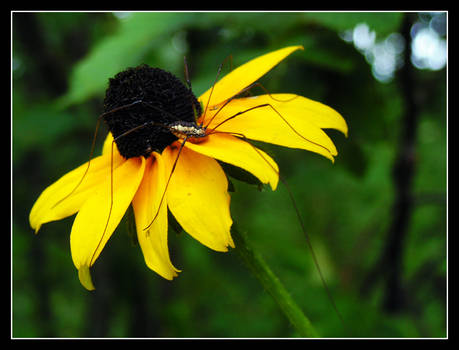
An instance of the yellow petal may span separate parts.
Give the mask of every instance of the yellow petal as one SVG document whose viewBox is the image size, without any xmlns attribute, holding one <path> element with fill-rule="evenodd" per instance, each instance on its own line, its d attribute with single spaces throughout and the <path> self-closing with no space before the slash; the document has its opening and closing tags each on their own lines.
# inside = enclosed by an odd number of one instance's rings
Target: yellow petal
<svg viewBox="0 0 459 350">
<path fill-rule="evenodd" d="M 194 144 L 190 142 L 185 143 L 185 147 L 208 156 L 236 166 L 246 170 L 255 176 L 263 183 L 269 183 L 272 189 L 275 190 L 277 186 L 279 178 L 279 170 L 277 165 L 273 159 L 264 152 L 247 142 L 231 135 L 215 133 L 208 136 L 206 140 L 202 142 Z"/>
<path fill-rule="evenodd" d="M 110 176 L 111 168 L 111 159 L 110 155 L 95 157 L 89 161 L 89 169 L 88 162 L 68 173 L 44 190 L 35 203 L 29 215 L 29 221 L 32 228 L 37 232 L 42 224 L 52 221 L 59 220 L 74 214 L 80 209 L 83 204 L 93 192 L 96 187 Z M 113 163 L 114 170 L 124 162 L 124 158 L 118 155 L 114 155 Z"/>
<path fill-rule="evenodd" d="M 89 268 L 89 266 L 84 265 L 86 266 L 81 266 L 79 270 L 78 271 L 78 275 L 80 283 L 88 290 L 91 291 L 95 289 L 94 285 L 93 284 Z"/>
<path fill-rule="evenodd" d="M 145 165 L 145 159 L 142 157 L 127 159 L 123 164 L 113 171 L 113 191 L 112 193 L 110 174 L 94 190 L 90 197 L 82 206 L 77 215 L 73 224 L 70 239 L 70 243 L 73 262 L 78 270 L 91 267 L 122 218 L 133 198 L 143 177 Z M 86 274 L 79 273 L 81 275 L 86 276 Z"/>
<path fill-rule="evenodd" d="M 143 253 L 146 265 L 151 269 L 163 277 L 170 280 L 177 275 L 178 270 L 172 265 L 169 255 L 167 236 L 168 232 L 167 213 L 167 202 L 165 197 L 158 212 L 159 205 L 166 186 L 166 173 L 164 163 L 160 154 L 154 152 L 151 157 L 147 160 L 144 177 L 134 198 L 132 203 L 134 209 L 138 240 Z M 158 214 L 153 222 L 153 218 Z"/>
<path fill-rule="evenodd" d="M 109 132 L 107 135 L 103 145 L 103 149 L 102 154 L 111 154 L 112 146 L 112 142 L 113 144 L 113 150 L 114 154 L 115 154 L 121 157 L 121 156 L 119 153 L 116 143 L 113 143 L 113 137 L 111 133 Z"/>
<path fill-rule="evenodd" d="M 277 95 L 265 95 L 233 100 L 219 111 L 211 111 L 206 118 L 210 121 L 209 129 L 214 129 L 225 132 L 238 132 L 243 134 L 246 138 L 279 145 L 286 147 L 305 149 L 322 155 L 332 160 L 337 154 L 336 148 L 332 141 L 321 128 L 330 127 L 337 128 L 345 133 L 347 132 L 346 124 L 341 116 L 328 107 L 300 96 L 284 94 Z"/>
<path fill-rule="evenodd" d="M 167 202 L 170 210 L 178 222 L 186 232 L 204 245 L 216 251 L 227 251 L 228 246 L 235 247 L 229 231 L 232 224 L 230 213 L 230 197 L 227 191 L 228 184 L 226 176 L 217 161 L 188 149 L 184 147 L 181 153 L 175 169 L 172 175 L 167 192 Z M 163 152 L 163 157 L 167 170 L 166 174 L 170 174 L 174 162 L 177 157 L 178 151 L 177 147 L 167 147 Z"/>
<path fill-rule="evenodd" d="M 299 119 L 299 123 L 304 122 L 310 122 L 315 124 L 322 129 L 335 129 L 342 132 L 347 138 L 348 134 L 348 127 L 344 118 L 334 109 L 322 103 L 307 98 L 302 96 L 290 94 L 272 94 L 271 97 L 267 95 L 259 96 L 267 101 L 265 102 L 270 104 L 269 100 L 275 99 L 274 104 L 275 108 L 280 110 L 281 114 L 285 114 L 293 119 Z"/>
<path fill-rule="evenodd" d="M 283 48 L 258 57 L 240 66 L 229 73 L 216 83 L 213 89 L 211 88 L 202 95 L 200 96 L 199 100 L 206 106 L 210 97 L 209 106 L 217 105 L 239 93 L 245 88 L 260 78 L 286 57 L 296 50 L 303 49 L 303 46 L 292 46 Z"/>
</svg>

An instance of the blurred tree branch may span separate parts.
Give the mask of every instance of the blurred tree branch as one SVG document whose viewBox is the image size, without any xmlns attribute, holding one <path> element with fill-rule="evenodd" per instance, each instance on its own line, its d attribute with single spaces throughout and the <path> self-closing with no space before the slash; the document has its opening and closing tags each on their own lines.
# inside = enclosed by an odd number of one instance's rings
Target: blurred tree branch
<svg viewBox="0 0 459 350">
<path fill-rule="evenodd" d="M 404 53 L 404 67 L 400 70 L 399 80 L 401 92 L 405 103 L 405 113 L 402 120 L 402 126 L 397 157 L 393 169 L 393 179 L 396 192 L 393 221 L 388 233 L 386 249 L 383 256 L 387 266 L 386 293 L 384 303 L 384 310 L 394 312 L 401 310 L 405 304 L 405 297 L 402 284 L 404 240 L 407 235 L 413 207 L 412 183 L 415 173 L 417 132 L 419 121 L 418 103 L 415 98 L 414 66 L 410 64 L 411 54 L 411 41 L 410 30 L 417 15 L 408 13 L 404 15 L 401 31 L 406 43 L 406 49 Z"/>
<path fill-rule="evenodd" d="M 401 28 L 401 34 L 405 40 L 404 65 L 399 74 L 398 81 L 405 106 L 405 110 L 401 120 L 401 130 L 398 148 L 395 161 L 392 170 L 392 174 L 395 191 L 395 198 L 393 208 L 393 218 L 386 237 L 385 246 L 380 257 L 375 266 L 370 272 L 362 288 L 362 293 L 367 293 L 374 285 L 377 279 L 384 278 L 385 284 L 385 291 L 383 309 L 389 312 L 398 312 L 406 307 L 406 299 L 403 286 L 403 266 L 404 244 L 409 227 L 414 201 L 412 190 L 412 184 L 415 173 L 417 132 L 419 121 L 419 105 L 416 99 L 415 87 L 414 66 L 410 63 L 411 57 L 411 39 L 410 30 L 416 19 L 416 13 L 405 13 Z"/>
</svg>

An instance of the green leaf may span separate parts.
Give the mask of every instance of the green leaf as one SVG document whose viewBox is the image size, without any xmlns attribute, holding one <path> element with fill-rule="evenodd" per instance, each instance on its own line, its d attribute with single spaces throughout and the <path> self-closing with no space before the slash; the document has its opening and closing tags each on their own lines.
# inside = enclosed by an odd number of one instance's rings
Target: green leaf
<svg viewBox="0 0 459 350">
<path fill-rule="evenodd" d="M 75 66 L 71 75 L 69 91 L 57 102 L 58 106 L 63 108 L 69 105 L 78 103 L 105 90 L 109 78 L 130 66 L 138 65 L 146 53 L 158 50 L 158 47 L 164 47 L 163 43 L 171 38 L 167 34 L 176 30 L 179 26 L 193 18 L 193 14 L 161 13 L 144 13 L 134 13 L 127 18 L 120 21 L 119 29 L 115 34 L 99 42 L 86 57 Z"/>
</svg>

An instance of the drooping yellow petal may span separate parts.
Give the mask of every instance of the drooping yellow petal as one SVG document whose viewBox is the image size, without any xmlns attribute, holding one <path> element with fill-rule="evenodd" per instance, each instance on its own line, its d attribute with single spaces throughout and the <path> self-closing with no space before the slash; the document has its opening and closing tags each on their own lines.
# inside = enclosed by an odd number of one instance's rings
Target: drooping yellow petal
<svg viewBox="0 0 459 350">
<path fill-rule="evenodd" d="M 29 215 L 29 221 L 32 228 L 37 232 L 44 223 L 62 219 L 76 213 L 98 185 L 110 176 L 111 168 L 111 159 L 110 154 L 97 157 L 90 160 L 88 168 L 88 162 L 73 170 L 62 177 L 43 191 L 35 203 Z M 123 163 L 124 159 L 118 154 L 114 154 L 113 161 L 113 169 L 115 169 Z"/>
<path fill-rule="evenodd" d="M 80 279 L 83 275 L 85 281 L 88 281 L 89 271 L 84 273 L 85 269 L 89 269 L 98 257 L 103 248 L 122 218 L 133 198 L 143 177 L 145 165 L 145 159 L 142 157 L 127 159 L 123 164 L 113 171 L 113 192 L 112 190 L 110 174 L 107 174 L 105 181 L 102 182 L 94 189 L 89 198 L 82 206 L 77 215 L 73 224 L 70 237 L 70 243 L 73 262 L 78 270 L 84 269 L 79 273 Z M 82 284 L 87 288 L 88 284 Z"/>
<path fill-rule="evenodd" d="M 167 192 L 167 201 L 169 208 L 176 219 L 185 231 L 201 243 L 216 251 L 227 251 L 229 246 L 234 247 L 230 232 L 232 221 L 230 214 L 230 197 L 227 191 L 228 184 L 226 176 L 216 160 L 200 154 L 184 147 L 181 152 L 175 170 L 172 174 Z M 174 147 L 167 147 L 162 154 L 167 170 L 166 174 L 170 174 L 174 162 L 177 158 L 178 148 Z"/>
<path fill-rule="evenodd" d="M 206 119 L 210 121 L 209 129 L 227 132 L 239 132 L 249 139 L 261 141 L 279 145 L 286 147 L 305 149 L 322 155 L 332 160 L 338 154 L 335 145 L 322 128 L 335 128 L 347 134 L 347 126 L 343 118 L 329 107 L 319 103 L 300 96 L 288 94 L 275 94 L 236 99 L 229 103 L 219 111 L 209 111 L 209 115 Z"/>
<path fill-rule="evenodd" d="M 279 180 L 279 170 L 277 165 L 271 157 L 259 149 L 245 141 L 231 135 L 215 133 L 208 136 L 206 140 L 202 142 L 194 144 L 190 142 L 185 143 L 185 147 L 208 156 L 239 167 L 249 172 L 259 179 L 263 183 L 269 183 L 272 189 L 275 190 Z"/>
<path fill-rule="evenodd" d="M 239 93 L 245 88 L 256 81 L 289 55 L 295 51 L 304 48 L 301 46 L 290 46 L 266 54 L 253 59 L 235 69 L 218 81 L 215 85 L 213 89 L 211 88 L 199 97 L 199 99 L 205 107 L 208 103 L 209 106 L 217 105 Z M 210 102 L 208 102 L 210 97 Z"/>
<path fill-rule="evenodd" d="M 154 152 L 147 162 L 143 179 L 132 202 L 134 210 L 137 233 L 139 243 L 142 250 L 146 265 L 151 269 L 163 277 L 170 280 L 177 275 L 178 270 L 172 265 L 169 255 L 167 235 L 168 233 L 167 210 L 167 202 L 165 196 L 162 204 L 161 201 L 166 185 L 166 172 L 164 163 L 160 154 Z M 158 213 L 160 202 L 161 206 Z"/>
</svg>

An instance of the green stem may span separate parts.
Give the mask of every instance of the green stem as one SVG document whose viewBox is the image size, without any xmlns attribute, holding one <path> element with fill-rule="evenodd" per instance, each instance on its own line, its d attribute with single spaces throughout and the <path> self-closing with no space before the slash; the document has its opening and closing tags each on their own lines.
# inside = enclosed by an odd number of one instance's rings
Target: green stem
<svg viewBox="0 0 459 350">
<path fill-rule="evenodd" d="M 236 246 L 236 250 L 250 270 L 263 286 L 267 292 L 271 295 L 282 311 L 291 323 L 302 337 L 319 337 L 310 321 L 304 314 L 280 281 L 272 271 L 264 260 L 247 241 L 245 234 L 238 231 L 233 224 L 232 235 Z"/>
</svg>

